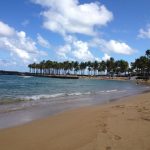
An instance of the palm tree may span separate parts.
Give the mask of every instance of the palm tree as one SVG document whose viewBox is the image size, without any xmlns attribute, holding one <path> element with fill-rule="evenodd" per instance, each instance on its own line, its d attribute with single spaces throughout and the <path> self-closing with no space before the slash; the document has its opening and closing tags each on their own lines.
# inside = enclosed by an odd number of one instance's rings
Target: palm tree
<svg viewBox="0 0 150 150">
<path fill-rule="evenodd" d="M 140 62 L 141 72 L 143 75 L 144 76 L 145 76 L 148 69 L 148 58 L 144 56 L 141 56 L 140 58 Z"/>
<path fill-rule="evenodd" d="M 114 58 L 111 57 L 110 59 L 106 61 L 107 71 L 107 72 L 109 75 L 113 76 L 115 68 L 115 62 Z"/>
<path fill-rule="evenodd" d="M 118 60 L 116 61 L 115 62 L 115 73 L 118 75 L 120 75 L 121 71 L 120 70 L 120 61 Z"/>
<path fill-rule="evenodd" d="M 94 75 L 96 75 L 96 72 L 98 69 L 99 64 L 98 61 L 94 61 L 93 66 L 94 71 Z"/>
<path fill-rule="evenodd" d="M 68 74 L 72 74 L 69 72 L 73 70 L 73 65 L 74 65 L 73 61 L 71 62 L 69 62 L 68 65 Z"/>
<path fill-rule="evenodd" d="M 100 64 L 102 72 L 103 71 L 107 70 L 106 69 L 106 62 L 105 61 L 101 61 Z"/>
<path fill-rule="evenodd" d="M 148 56 L 146 57 L 150 59 L 150 49 L 149 49 L 147 51 L 146 49 L 145 55 Z"/>
<path fill-rule="evenodd" d="M 65 75 L 66 75 L 69 68 L 69 61 L 64 61 L 64 71 Z"/>
<path fill-rule="evenodd" d="M 31 74 L 32 65 L 30 64 L 28 65 L 29 71 Z"/>
<path fill-rule="evenodd" d="M 148 59 L 148 65 L 147 72 L 148 78 L 149 80 L 150 72 L 150 49 L 146 50 L 146 55 Z"/>
<path fill-rule="evenodd" d="M 106 62 L 105 61 L 101 61 L 98 66 L 98 73 L 101 72 L 105 72 L 106 68 Z"/>
<path fill-rule="evenodd" d="M 36 71 L 36 63 L 33 63 L 32 66 L 34 75 L 36 73 L 35 69 Z"/>
<path fill-rule="evenodd" d="M 115 71 L 117 74 L 120 73 L 125 73 L 125 76 L 128 69 L 128 65 L 129 66 L 127 61 L 121 60 L 119 60 L 115 62 Z"/>
<path fill-rule="evenodd" d="M 77 61 L 75 61 L 73 65 L 74 70 L 74 74 L 77 74 L 77 72 L 79 69 L 79 62 Z"/>
<path fill-rule="evenodd" d="M 133 66 L 136 70 L 137 74 L 144 75 L 145 76 L 146 71 L 148 68 L 149 67 L 148 62 L 148 58 L 145 56 L 141 56 L 141 57 L 136 59 L 134 63 L 132 64 L 132 68 Z"/>
<path fill-rule="evenodd" d="M 80 65 L 81 75 L 84 75 L 84 72 L 86 68 L 86 62 L 81 62 Z"/>
<path fill-rule="evenodd" d="M 46 61 L 44 60 L 39 63 L 33 63 L 28 65 L 29 71 L 30 73 L 43 74 L 60 74 L 72 74 L 72 71 L 74 71 L 74 76 L 75 74 L 77 75 L 79 70 L 81 71 L 81 75 L 84 75 L 87 68 L 88 72 L 88 75 L 92 75 L 92 70 L 95 76 L 98 70 L 98 74 L 103 71 L 107 70 L 107 75 L 108 73 L 111 77 L 115 73 L 119 74 L 120 73 L 126 73 L 128 70 L 128 75 L 130 71 L 131 72 L 134 72 L 138 74 L 136 75 L 140 75 L 145 76 L 145 75 L 149 76 L 150 74 L 150 50 L 147 50 L 145 53 L 146 56 L 142 56 L 136 59 L 134 63 L 133 61 L 131 64 L 131 68 L 129 70 L 129 66 L 127 61 L 123 60 L 116 60 L 115 62 L 114 58 L 111 57 L 110 59 L 105 62 L 106 61 L 97 62 L 99 61 L 90 62 L 92 61 L 78 63 L 80 62 L 76 61 L 72 61 L 70 62 L 68 61 L 60 62 L 48 60 Z"/>
<path fill-rule="evenodd" d="M 89 72 L 88 75 L 92 74 L 90 73 L 92 69 L 91 70 L 92 65 L 91 67 L 92 64 L 91 61 L 89 61 L 87 62 L 88 72 Z"/>
<path fill-rule="evenodd" d="M 44 74 L 45 64 L 46 66 L 45 62 L 46 64 L 45 60 L 44 60 L 40 62 L 40 74 Z"/>
</svg>

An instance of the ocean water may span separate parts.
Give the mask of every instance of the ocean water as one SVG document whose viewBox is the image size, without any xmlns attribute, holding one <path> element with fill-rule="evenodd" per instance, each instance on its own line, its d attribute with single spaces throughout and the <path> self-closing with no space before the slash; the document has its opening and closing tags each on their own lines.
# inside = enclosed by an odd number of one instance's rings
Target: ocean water
<svg viewBox="0 0 150 150">
<path fill-rule="evenodd" d="M 6 127 L 17 124 L 26 122 L 38 118 L 69 109 L 77 107 L 103 103 L 109 102 L 122 97 L 142 92 L 150 88 L 146 86 L 137 85 L 133 82 L 129 81 L 114 81 L 81 79 L 64 79 L 46 78 L 36 77 L 18 76 L 0 75 L 0 128 Z"/>
<path fill-rule="evenodd" d="M 75 97 L 80 99 L 80 98 L 88 96 L 88 97 L 93 96 L 98 96 L 98 100 L 95 101 L 101 101 L 106 99 L 107 95 L 109 95 L 109 100 L 111 100 L 111 98 L 116 98 L 121 95 L 124 96 L 141 92 L 147 89 L 149 87 L 138 85 L 134 83 L 129 81 L 123 82 L 125 81 L 111 81 L 103 80 L 75 79 L 62 79 L 34 77 L 25 76 L 1 75 L 0 78 L 0 105 L 12 105 L 10 104 L 16 105 L 20 103 L 27 103 L 31 105 L 35 105 L 37 104 L 47 102 L 45 103 L 50 103 L 54 101 L 58 101 L 63 102 L 63 99 L 71 99 Z"/>
</svg>

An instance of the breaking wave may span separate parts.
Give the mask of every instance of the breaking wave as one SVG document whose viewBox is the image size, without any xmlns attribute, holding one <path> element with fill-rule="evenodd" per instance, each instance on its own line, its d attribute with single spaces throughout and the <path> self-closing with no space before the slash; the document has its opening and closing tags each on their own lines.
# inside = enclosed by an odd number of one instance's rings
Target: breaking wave
<svg viewBox="0 0 150 150">
<path fill-rule="evenodd" d="M 67 97 L 71 96 L 69 97 L 78 96 L 87 95 L 102 94 L 106 94 L 118 92 L 122 92 L 116 89 L 112 89 L 114 90 L 105 90 L 96 92 L 94 91 L 85 92 L 81 93 L 81 92 L 68 93 L 64 93 L 48 94 L 33 95 L 31 96 L 20 96 L 15 99 L 0 100 L 0 105 L 7 104 L 15 103 L 19 102 L 34 101 L 46 100 L 50 100 L 56 98 Z"/>
<path fill-rule="evenodd" d="M 31 96 L 25 96 L 20 98 L 23 100 L 34 100 L 47 99 L 60 97 L 73 96 L 78 96 L 87 95 L 101 93 L 107 93 L 118 92 L 118 90 L 116 89 L 112 90 L 109 90 L 96 92 L 90 91 L 92 92 L 86 92 L 80 93 L 82 92 L 67 93 L 60 93 L 52 94 L 48 95 L 48 94 L 35 95 Z"/>
</svg>

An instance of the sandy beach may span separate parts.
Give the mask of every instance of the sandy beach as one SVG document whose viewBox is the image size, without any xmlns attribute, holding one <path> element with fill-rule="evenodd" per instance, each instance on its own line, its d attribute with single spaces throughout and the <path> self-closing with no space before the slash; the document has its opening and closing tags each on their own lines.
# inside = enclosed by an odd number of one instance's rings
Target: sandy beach
<svg viewBox="0 0 150 150">
<path fill-rule="evenodd" d="M 86 107 L 77 109 L 59 114 L 43 119 L 34 121 L 27 124 L 7 129 L 0 129 L 0 149 L 3 150 L 67 150 L 149 150 L 150 148 L 150 93 L 144 93 L 139 95 L 123 98 L 122 100 L 110 103 L 105 105 L 95 106 Z"/>
</svg>

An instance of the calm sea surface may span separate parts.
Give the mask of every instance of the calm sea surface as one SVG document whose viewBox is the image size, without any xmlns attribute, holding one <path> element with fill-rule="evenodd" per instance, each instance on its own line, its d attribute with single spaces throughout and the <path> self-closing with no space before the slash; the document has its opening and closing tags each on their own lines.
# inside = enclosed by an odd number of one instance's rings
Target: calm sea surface
<svg viewBox="0 0 150 150">
<path fill-rule="evenodd" d="M 43 78 L 36 77 L 16 76 L 0 75 L 0 128 L 7 127 L 9 124 L 16 125 L 12 122 L 17 122 L 22 123 L 38 118 L 62 111 L 73 108 L 77 107 L 90 105 L 103 103 L 107 102 L 112 101 L 121 97 L 132 95 L 148 90 L 149 87 L 138 85 L 130 81 L 112 81 L 100 80 L 78 79 L 65 79 Z M 23 118 L 23 122 L 21 119 L 17 120 L 17 118 Z M 14 120 L 13 118 L 14 115 Z"/>
</svg>

